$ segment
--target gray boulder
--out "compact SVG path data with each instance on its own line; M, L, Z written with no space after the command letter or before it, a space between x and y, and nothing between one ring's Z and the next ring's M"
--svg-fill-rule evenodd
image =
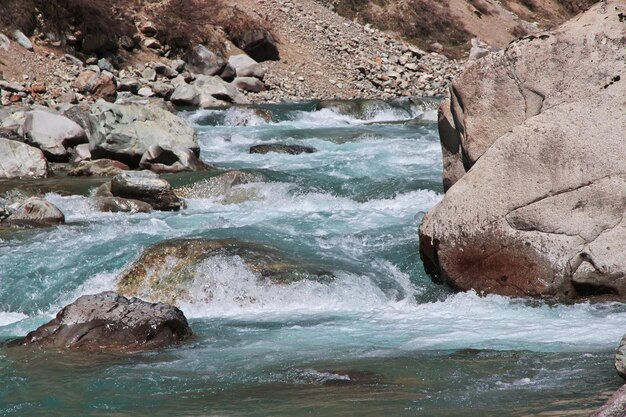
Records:
M138 200L130 199L126 199L118 197L94 197L94 201L98 209L103 212L111 212L115 213L120 212L135 214L136 213L148 213L152 211L152 206L145 202Z
M88 142L87 136L82 127L75 122L63 116L39 110L37 110L27 113L23 128L24 140L25 142L42 150L45 156L50 160L56 162L63 162L69 159L68 148L73 147L79 144Z
M203 108L220 107L227 106L233 103L240 104L248 104L249 102L242 92L232 85L224 81L218 76L212 76L198 75L192 84L199 93L199 105Z
M232 84L239 89L244 91L256 93L261 92L266 90L265 84L260 80L256 78L252 77L238 77L233 80Z
M210 76L212 76L220 74L226 65L225 59L211 51L202 45L196 45L185 57L188 69L195 73Z
M623 47L623 26L618 14L626 12L626 4L616 0L600 3L552 32L523 39L474 63L451 86L451 101L444 102L440 110L440 133L444 156L444 178L447 191L443 200L426 215L420 228L420 252L426 268L435 278L458 289L517 296L552 297L561 299L626 298L626 258L620 249L626 241L626 224L623 214L626 203L626 109L625 105L626 83L619 80L626 76L626 51Z
M132 167L138 167L143 156L151 146L159 146L164 149L170 149L186 148L198 156L199 150L196 134L193 128L180 118L166 110L150 105L126 104L112 104L100 102L93 105L90 111L90 123L91 127L90 140L91 153L94 158L107 158L121 161Z
M254 77L259 79L263 79L265 75L265 69L258 63L247 55L243 54L230 56L228 62L228 63L235 71L237 77Z
M591 414L590 417L624 417L626 414L626 385L623 385L620 389L615 392L603 406Z
M41 150L35 148L23 143L8 139L0 138L0 178L44 178L48 176L48 163Z
M155 210L168 211L179 211L184 203L175 195L171 186L167 181L159 177L159 175L150 171L145 170L143 171L133 171L123 172L117 175L112 179L110 189L112 196L142 201L151 205Z
M215 168L208 165L203 162L189 149L182 147L175 147L168 150L156 145L150 147L142 157L139 166L142 169L147 169L159 173L171 173L189 171L196 171L211 170Z
M8 347L34 347L52 349L92 351L136 352L151 350L178 344L192 337L192 332L182 311L169 305L149 303L136 298L128 299L113 292L106 292L95 295L83 296L61 310L53 320L31 332L23 338L10 342Z
M41 198L33 197L28 199L23 203L5 221L12 225L28 227L47 227L65 223L64 214L53 204Z
M15 30L13 33L13 37L16 42L23 47L28 50L33 51L34 49L32 43L28 37L22 32L19 30Z
M11 43L9 38L5 35L2 33L0 33L0 49L2 49L6 51L8 51Z
M174 105L181 106L198 106L200 103L200 95L196 88L188 84L184 83L178 86L171 95L170 100Z

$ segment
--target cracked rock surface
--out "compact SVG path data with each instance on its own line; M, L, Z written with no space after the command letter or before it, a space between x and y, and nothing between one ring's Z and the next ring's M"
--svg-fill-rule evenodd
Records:
M552 297L563 299L599 298L626 299L626 223L623 218L626 202L626 24L619 17L626 9L624 1L609 0L600 3L553 31L518 41L506 49L478 61L452 84L450 97L440 108L440 134L444 156L444 185L447 190L444 200L426 215L420 229L420 252L428 271L438 279L458 289L517 296Z
M136 298L129 299L112 292L105 292L95 295L83 296L61 310L53 320L31 332L23 338L12 341L8 346L28 346L57 349L92 351L110 351L133 352L150 350L177 344L191 337L192 332L182 311L167 304L152 304Z

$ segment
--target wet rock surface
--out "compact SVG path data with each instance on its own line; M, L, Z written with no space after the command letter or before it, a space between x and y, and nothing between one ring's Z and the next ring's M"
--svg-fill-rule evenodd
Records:
M268 279L275 283L288 283L304 279L312 279L326 281L334 278L329 272L320 270L314 266L292 260L275 249L252 243L226 239L175 239L162 242L146 249L140 257L123 273L118 282L118 292L128 296L139 296L147 299L175 304L190 299L189 287L197 277L198 269L207 264L217 263L225 257L237 257L242 259L248 269L257 275L259 279ZM209 292L203 302L210 302L212 296Z
M285 144L261 144L252 146L249 151L252 154L282 153L292 155L297 155L305 153L315 153L316 149L312 147L308 146Z
M420 251L428 273L457 289L516 296L551 297L562 299L626 299L626 261L620 249L626 240L626 227L623 216L626 199L626 149L623 145L626 138L626 114L623 98L626 94L626 82L610 82L626 75L623 42L623 22L619 21L619 11L624 9L624 2L610 1L605 5L599 4L550 33L522 39L501 52L480 59L451 86L451 100L442 104L439 120L440 135L444 156L444 185L447 189L444 199L426 215L420 228ZM554 67L550 77L539 76ZM596 56L604 56L601 63L596 62Z
M165 304L153 304L134 298L128 299L113 292L106 292L95 295L83 296L61 310L53 320L31 332L23 338L10 342L8 347L36 347L44 349L76 350L89 351L136 352L157 349L179 344L192 336L191 330L183 313L176 308Z
M133 171L123 172L115 176L111 181L110 190L112 196L142 201L149 204L154 210L169 211L178 211L184 206L183 202L175 195L171 186L167 181L159 177L155 172L145 171Z
M22 227L30 228L49 227L65 223L65 216L55 205L43 199L35 197L31 197L22 203L5 221L8 225Z

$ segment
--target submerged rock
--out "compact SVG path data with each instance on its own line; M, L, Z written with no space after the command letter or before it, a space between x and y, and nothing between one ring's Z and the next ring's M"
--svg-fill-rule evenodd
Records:
M94 200L97 207L100 211L117 213L118 212L122 212L134 214L135 213L148 213L152 211L152 206L145 202L138 200L130 199L126 199L118 197L95 197Z
M296 155L304 153L314 153L317 151L315 148L307 146L297 145L280 144L276 143L277 144L264 144L252 146L249 151L252 154L266 154L271 152L278 153L288 154L292 155Z
M155 210L168 211L179 211L183 206L183 202L175 195L171 186L167 181L159 177L155 172L145 171L133 171L123 172L115 176L111 181L110 190L112 196L142 201L151 205Z
M259 197L254 189L241 188L237 186L251 183L262 182L263 178L261 176L250 173L239 171L230 171L205 180L200 182L176 189L174 193L183 198L205 199L212 198L218 199L224 204L236 204L253 199L257 199Z
M623 46L624 25L618 15L626 12L626 5L618 0L598 4L552 32L525 38L474 63L451 86L452 98L440 107L439 128L444 157L444 185L447 189L444 199L425 216L420 228L420 252L427 271L437 279L458 289L515 296L554 297L559 299L626 298L626 260L621 249L626 242L626 221L623 216L626 203L626 109L623 104L626 93L626 50Z
M312 266L290 260L277 250L256 244L232 240L186 239L175 239L159 243L145 250L139 259L132 264L122 275L118 283L118 292L128 296L140 296L147 299L175 304L190 298L189 287L198 276L198 270L204 262L217 262L216 257L240 257L248 269L261 278L266 278L276 283L288 283L304 279L313 279L325 281L333 278L332 274L322 271ZM212 294L208 293L206 302L210 301Z
M65 216L55 205L41 198L33 197L28 199L17 208L6 220L7 224L23 227L48 227L65 223Z
M48 163L44 156L42 151L23 143L8 139L0 138L0 178L10 179L15 178L44 178L48 176Z
M8 347L33 347L69 350L133 352L152 350L178 344L190 338L192 333L184 314L177 308L164 304L153 304L134 298L128 299L113 292L106 292L95 295L83 296L61 310L53 320L31 332L23 338L10 342Z
M590 417L624 417L626 414L626 385L623 385L620 389L615 392L604 405L593 413L592 413Z

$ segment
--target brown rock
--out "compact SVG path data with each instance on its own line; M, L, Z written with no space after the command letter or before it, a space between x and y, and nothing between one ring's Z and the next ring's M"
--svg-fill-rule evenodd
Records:
M30 333L26 337L10 342L9 347L17 346L67 350L131 352L145 351L179 344L192 336L192 332L184 315L179 309L165 304L151 304L136 298L128 299L112 292L105 292L100 294L83 296L61 310L53 320Z

